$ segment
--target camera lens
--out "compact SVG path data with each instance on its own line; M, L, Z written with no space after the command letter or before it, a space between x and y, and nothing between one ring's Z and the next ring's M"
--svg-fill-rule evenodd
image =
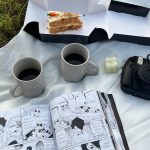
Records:
M140 84L142 87L142 88L147 90L150 91L150 64L145 64L141 66L138 71L138 76L140 80Z

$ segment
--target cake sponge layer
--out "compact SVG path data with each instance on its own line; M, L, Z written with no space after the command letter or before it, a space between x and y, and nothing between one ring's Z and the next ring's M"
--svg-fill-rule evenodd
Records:
M76 30L82 27L82 23L80 24L73 24L61 26L52 28L51 27L47 28L49 29L49 32L54 33L62 32L70 30Z
M49 25L50 27L54 27L55 25L55 27L60 26L65 26L67 24L73 24L77 23L81 24L82 23L78 17L74 17L72 18L63 18L59 20L53 21L54 22L49 21Z

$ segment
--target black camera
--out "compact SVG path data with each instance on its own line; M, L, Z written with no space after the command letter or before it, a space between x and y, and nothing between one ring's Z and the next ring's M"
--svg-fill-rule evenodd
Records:
M145 99L150 100L150 58L149 60L150 54L149 56L148 54L147 59L140 57L136 56L132 57L129 58L125 64L122 70L121 79L121 89L125 92L134 96L136 96Z

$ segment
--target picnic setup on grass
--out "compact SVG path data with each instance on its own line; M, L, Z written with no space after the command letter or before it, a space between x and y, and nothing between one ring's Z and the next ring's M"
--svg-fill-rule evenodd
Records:
M25 18L24 25L19 33L6 45L0 49L0 150L149 150L150 144L150 59L150 4L149 0L138 1L128 0L33 0L29 0Z

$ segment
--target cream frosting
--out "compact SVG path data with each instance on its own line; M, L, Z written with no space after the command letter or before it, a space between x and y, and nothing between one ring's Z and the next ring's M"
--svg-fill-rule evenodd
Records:
M57 16L50 16L49 14L49 19L48 20L49 22L53 22L58 20L71 18L78 17L80 17L80 15L78 14L66 12L54 11L49 11L48 14L53 13L53 12L59 15Z

